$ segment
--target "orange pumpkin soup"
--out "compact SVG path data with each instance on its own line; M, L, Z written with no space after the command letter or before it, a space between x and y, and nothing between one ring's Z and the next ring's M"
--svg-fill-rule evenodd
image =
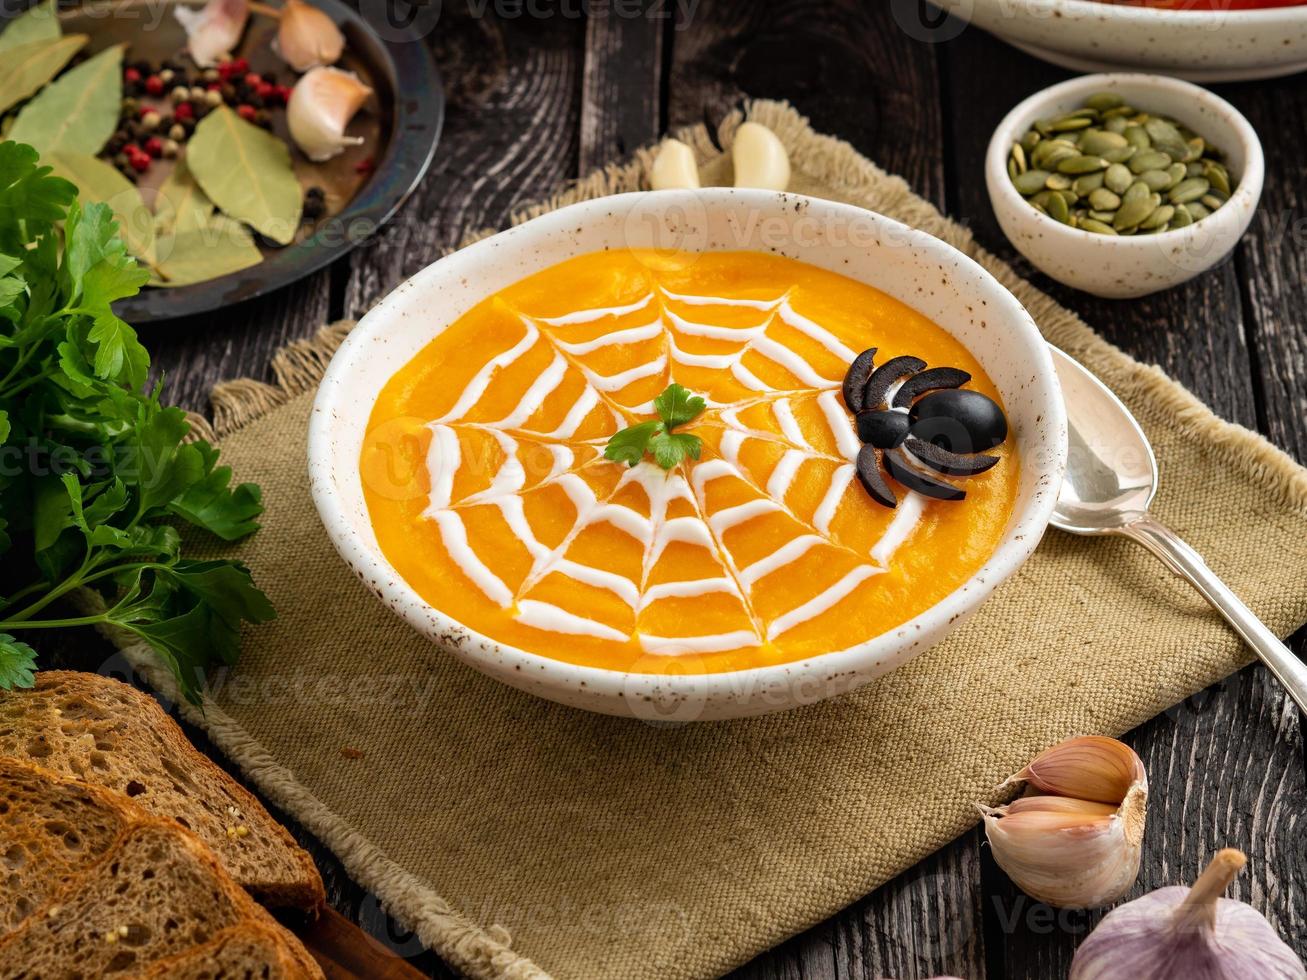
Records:
M759 253L658 254L617 251L583 255L532 275L482 302L443 330L386 384L372 412L360 462L369 514L381 549L398 573L432 606L485 637L553 659L614 670L660 671L728 671L780 663L856 646L913 618L962 585L991 555L1013 510L1019 470L1011 439L994 450L997 466L955 483L966 490L965 500L933 500L894 482L897 508L875 502L855 474L860 442L839 386L856 352L876 346L876 364L904 354L971 373L968 387L997 401L997 391L968 351L936 324L874 288L801 262ZM679 430L702 439L700 456L664 470L648 456L633 467L603 458L606 443L617 430L654 417L653 399L674 381L707 400L703 413Z

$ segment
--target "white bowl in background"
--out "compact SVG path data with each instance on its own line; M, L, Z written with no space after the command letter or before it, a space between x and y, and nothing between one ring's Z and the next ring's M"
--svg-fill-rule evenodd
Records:
M992 207L1005 236L1035 266L1058 282L1107 298L1137 297L1170 288L1205 272L1229 254L1248 227L1262 193L1265 167L1262 147L1250 123L1229 102L1198 86L1168 76L1123 73L1081 76L1040 91L1017 105L1000 123L989 143L985 163L985 178ZM1015 190L1006 168L1012 144L1024 135L1036 119L1055 117L1082 106L1089 95L1114 91L1139 109L1172 117L1186 125L1222 152L1234 185L1230 200L1206 217L1183 228L1150 235L1112 236L1070 227L1036 210Z
M1171 10L1084 0L935 0L937 5L1038 58L1078 71L1149 70L1203 82L1262 79L1289 75L1307 69L1307 6L1225 11Z
M682 721L739 717L793 707L849 691L902 664L954 630L1031 555L1046 528L1060 485L1067 452L1064 408L1049 350L1023 306L978 264L939 240L865 209L767 190L712 189L623 194L578 204L547 214L444 257L398 287L364 317L332 359L313 405L308 444L311 491L328 534L345 561L384 603L442 648L503 683L569 705L609 714ZM481 300L521 279L571 257L604 249L670 247L693 251L750 250L780 253L872 285L911 305L961 341L979 360L1003 397L1021 461L1018 498L1008 526L992 556L977 573L953 593L899 628L849 648L790 663L727 673L647 674L578 666L506 646L455 622L422 599L391 567L379 548L367 511L358 461L371 408L385 383L438 333Z

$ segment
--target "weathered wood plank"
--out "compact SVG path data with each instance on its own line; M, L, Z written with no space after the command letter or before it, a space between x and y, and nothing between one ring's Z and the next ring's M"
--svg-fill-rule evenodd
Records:
M630 4L594 4L586 28L578 161L580 175L625 157L658 135L663 114L662 95L663 40L673 9L662 0L639 0Z

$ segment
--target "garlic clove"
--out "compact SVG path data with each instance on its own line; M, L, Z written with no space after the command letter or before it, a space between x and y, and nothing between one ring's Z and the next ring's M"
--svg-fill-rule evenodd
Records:
M1140 759L1132 749L1117 740L1100 736L1079 736L1064 741L1044 751L1022 770L1005 781L1004 786L1023 780L1042 793L1114 804L1120 804L1134 784L1141 783L1146 787L1146 776Z
M1247 860L1241 852L1230 848L1220 850L1192 888L1168 887L1159 889L1110 911L1076 951L1068 980L1190 980L1199 976L1208 980L1307 980L1307 968L1262 915L1244 903L1220 897Z
M1111 816L1117 812L1117 807L1113 805L1056 796L1031 796L1019 798L1002 808L1008 814L1014 815L1019 813L1036 812L1078 814L1084 816Z
M650 185L654 190L673 189L694 189L700 187L699 173L693 150L686 144L680 140L669 138L662 143L655 156L650 171Z
M303 0L285 0L281 13L278 34L273 43L274 51L296 71L301 73L315 67L331 65L341 58L345 45L344 36L334 21L323 11Z
M1031 805L993 808L982 807L986 833L996 862L1021 890L1040 901L1056 907L1091 908L1109 904L1126 893L1137 877L1141 860L1147 791L1136 785L1119 808L1108 814L1095 811L1096 803L1079 812L1075 808L1058 805L1056 809L1038 809Z
M249 17L248 0L210 0L199 10L180 4L174 7L174 13L187 35L187 51L199 67L211 67L227 57L237 48Z
M734 186L739 187L748 187L784 191L790 182L791 170L787 152L780 140L771 130L755 122L745 122L740 125L736 132L732 148L734 171Z
M321 162L336 156L348 146L362 144L363 138L345 136L344 131L350 120L373 91L353 73L329 67L312 68L294 87L287 105L287 122L292 137L298 147L312 161Z

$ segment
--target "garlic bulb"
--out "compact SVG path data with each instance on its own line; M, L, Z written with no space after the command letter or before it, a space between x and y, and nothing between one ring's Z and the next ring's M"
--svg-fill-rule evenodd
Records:
M684 188L689 189L700 188L700 182L697 164L692 149L680 140L669 138L662 143L655 156L650 171L650 185L655 190Z
M758 123L746 122L739 126L733 143L734 185L738 187L748 187L784 191L788 185L791 173L788 155L779 138L770 130Z
M363 138L344 136L345 127L370 94L372 90L352 73L329 67L317 67L305 74L294 87L287 106L287 123L294 142L310 160L317 162L325 161L341 153L346 146L362 144Z
M1128 891L1138 875L1146 813L1147 781L1140 759L1127 745L1110 738L1087 736L1070 739L1049 749L1004 783L1024 782L1039 795L1024 796L997 808L979 806L995 860L1021 890L1038 900L1057 907L1090 908L1110 904Z
M333 20L324 12L303 0L284 0L277 37L273 43L274 50L297 72L305 72L311 68L334 64L342 55L345 45L344 36Z
M1177 886L1161 888L1111 911L1075 952L1068 980L1189 980L1200 977L1206 980L1305 980L1307 969L1262 915L1246 904L1220 897L1247 860L1239 850L1227 848L1220 850L1192 888Z
M210 0L199 10L180 4L174 7L174 14L183 27L187 36L187 49L195 63L201 67L211 67L230 55L238 46L250 14L247 0Z

